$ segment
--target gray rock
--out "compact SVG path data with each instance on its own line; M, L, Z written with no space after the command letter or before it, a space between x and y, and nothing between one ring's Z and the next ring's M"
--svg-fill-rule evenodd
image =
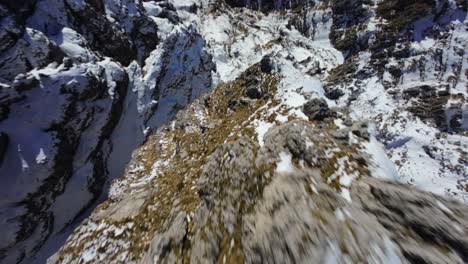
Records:
M410 262L424 260L428 263L466 263L468 259L468 215L466 205L437 196L433 194L415 190L403 185L385 182L372 178L367 178L355 185L353 193L362 206L364 212L375 215L376 219L392 233L392 237L399 245L405 256ZM435 261L443 257L444 261Z
M175 213L174 214L174 218L169 220L171 224L169 227L169 229L155 236L155 239L151 243L147 253L146 253L141 262L141 264L164 263L178 263L177 258L178 258L175 253L175 249L180 247L184 242L186 238L188 225L187 220L187 216L185 212L180 211Z
M255 206L253 213L244 217L243 228L243 247L247 263L325 263L331 259L352 263L364 262L371 263L386 263L390 257L402 261L402 255L395 244L390 241L388 232L372 217L348 205L342 197L320 181L320 174L316 171L302 171L297 173L276 175L268 186L264 190L262 198ZM319 193L313 195L309 194L308 185L314 185Z
M7 80L12 80L19 74L23 74L34 68L41 68L52 62L56 62L58 63L62 61L64 55L57 45L42 32L33 29L27 28L24 32L23 36L16 41L15 45L3 53L0 53L0 78L3 78Z
M353 134L366 140L369 140L370 138L369 127L367 122L356 122L351 126L351 130Z
M144 191L135 195L127 197L123 199L117 203L111 205L106 209L92 216L92 220L98 221L104 219L110 220L115 222L122 221L127 218L131 218L137 215L146 200L145 198L152 194L148 191Z
M313 99L304 104L303 109L304 114L311 120L317 121L321 121L333 115L333 112L329 109L328 105L325 100L321 99Z
M240 219L245 210L253 204L261 188L263 181L262 175L256 174L255 163L255 151L259 146L249 139L243 138L236 142L223 145L218 148L205 166L199 182L199 192L202 203L194 218L195 222L199 224L200 228L194 235L194 246L190 256L191 263L208 263L216 261L220 252L222 251L221 241L232 239L238 231L240 227ZM205 235L207 239L202 239Z
M248 88L247 87L246 94L250 99L261 99L263 97L264 93L260 87L252 86Z
M256 1L234 0L227 0L226 3L233 7L245 7L250 8L256 10L260 10L264 12L267 12L275 10L286 9L291 9L309 5L313 1L301 1L297 0L285 1L276 1L272 0Z
M323 177L319 160L327 159L327 147L344 147L345 142L335 139L325 131L316 129L307 123L295 121L271 129L266 135L263 149L246 138L220 146L211 156L205 167L199 183L199 194L202 201L193 218L193 229L187 233L184 214L174 213L164 232L156 234L143 263L150 260L166 263L182 263L184 259L190 259L190 263L231 263L236 261L243 263L368 263L463 263L467 261L468 212L465 205L400 185L365 176L357 180L350 189L351 202L345 200L337 189L328 184ZM282 171L276 169L279 157L285 153L293 158L290 170ZM301 160L308 166L293 165Z

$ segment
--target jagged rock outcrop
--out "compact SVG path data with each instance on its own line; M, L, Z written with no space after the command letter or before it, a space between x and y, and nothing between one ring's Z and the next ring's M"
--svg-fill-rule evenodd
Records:
M50 261L75 263L94 260L122 262L137 262L142 258L156 230L168 221L174 204L179 204L182 210L193 210L198 207L199 201L196 185L207 156L212 152L228 137L237 137L239 133L249 133L253 136L252 128L246 124L238 126L270 100L277 86L278 78L272 73L263 73L259 64L248 69L238 80L221 85L215 91L196 100L178 114L172 123L160 128L151 136L145 144L136 151L124 177L114 182L110 194L110 199L90 216L76 231L63 247ZM256 81L258 86L265 92L265 96L256 100L248 100L234 108L230 108L231 102L244 97L248 86L252 81ZM103 233L101 228L96 228L96 224L112 231ZM152 189L153 184L158 185L156 189ZM231 119L224 118L229 114Z
M9 33L4 33L9 35L5 39L11 38L10 42L5 44L5 52L0 55L1 62L0 65L0 78L8 80L12 80L18 75L29 71L34 68L42 68L53 62L60 63L64 56L63 52L59 49L55 43L51 41L41 32L30 28L25 28L22 36L15 40L13 36ZM20 30L19 28L15 28L16 30ZM11 45L14 41L15 45ZM10 18L6 18L7 21Z
M192 263L240 262L253 263L300 263L336 261L351 263L412 263L420 261L427 263L464 263L467 259L468 242L465 237L468 230L468 216L465 205L426 193L412 190L404 186L375 179L364 175L352 185L350 192L351 204L332 186L327 183L320 171L321 166L326 159L326 146L332 142L338 146L342 144L331 136L320 136L322 132L303 122L292 122L273 129L267 133L264 147L260 148L256 143L244 138L221 146L211 155L204 168L198 184L198 191L201 203L192 216L175 207L162 232L155 234L142 263L181 263L185 261Z
M303 109L304 114L311 120L322 121L325 119L333 116L333 111L329 109L327 102L325 100L317 99L313 99L304 104Z

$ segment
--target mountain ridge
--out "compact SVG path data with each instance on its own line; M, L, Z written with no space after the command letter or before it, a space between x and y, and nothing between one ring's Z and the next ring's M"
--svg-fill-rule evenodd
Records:
M427 191L463 202L467 199L467 58L467 1L377 1L357 0L335 1L116 1L32 0L23 5L10 0L0 4L1 29L0 62L0 174L7 187L2 192L0 208L2 230L9 230L0 243L0 262L43 262L72 233L51 262L119 261L128 263L158 259L170 262L185 260L234 261L257 262L272 257L271 261L300 261L303 256L295 251L289 256L252 252L253 245L242 241L242 229L252 225L249 219L265 219L260 208L255 216L231 202L239 200L261 208L277 198L272 193L266 201L267 190L286 195L288 190L275 187L281 181L300 194L297 199L308 201L311 187L303 187L303 182L320 180L325 193L336 192L331 197L323 198L324 214L340 222L346 208L383 226L374 230L380 247L365 253L361 247L349 252L332 245L325 251L352 262L367 256L374 261L390 261L386 256L403 261L466 261L465 248L466 216L459 212L464 205L417 190ZM404 197L401 206L414 202L407 188L388 181L414 185L418 203L427 204L440 218L430 224L418 214L400 225L420 225L429 228L446 228L457 223L463 231L445 236L437 231L429 233L414 228L412 236L398 230L399 226L389 231L386 217L395 218L391 203L387 212L378 212L372 203L400 192ZM223 189L208 172L210 162L226 145L256 154L273 151L272 156L251 159L239 168L252 171L259 182L239 182L244 195L238 196L238 185L226 188L226 197L218 193ZM307 131L323 130L339 152L317 143L316 148L277 152L268 138L275 130L292 125L302 126ZM212 232L201 213L211 210L228 216L219 206L231 206L237 221L225 217L221 234L213 233L210 247L202 244L198 232ZM297 237L291 237L285 246L272 244L263 250L281 253L288 247L298 247ZM273 243L270 231L254 229L256 234ZM188 229L183 235L171 225L172 220ZM253 185L264 190L249 198ZM330 211L325 203L336 201L340 205ZM297 147L313 143L296 138ZM232 253L227 245L232 236L235 249ZM288 172L292 167L297 174L297 180ZM411 214L415 208L408 205L404 210ZM211 255L200 254L212 246ZM327 228L317 228L316 232L328 233ZM212 179L207 184L198 183L204 178ZM327 254L313 258L324 261ZM192 245L186 237L197 238ZM316 154L318 164L309 159ZM210 193L221 196L213 201Z

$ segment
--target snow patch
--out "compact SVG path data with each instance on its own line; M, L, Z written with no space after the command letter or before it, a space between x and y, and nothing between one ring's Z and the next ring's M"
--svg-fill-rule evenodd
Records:
M294 166L292 162L292 155L288 153L284 152L281 152L279 156L279 161L277 164L276 172L279 173L290 173L294 172Z
M40 148L40 150L36 157L36 163L38 164L42 164L46 163L47 159L47 157L44 152L43 148Z

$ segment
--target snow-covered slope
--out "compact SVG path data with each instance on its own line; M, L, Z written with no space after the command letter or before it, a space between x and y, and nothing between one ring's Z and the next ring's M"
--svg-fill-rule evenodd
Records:
M390 1L381 3L375 8L363 5L360 28L345 29L346 34L356 34L354 43L365 42L362 47L351 47L343 44L342 51L348 54L345 63L333 73L327 85L328 92L334 92L339 106L349 106L354 120L368 119L376 124L376 137L384 144L386 153L395 164L398 172L400 182L416 186L415 187L468 202L467 161L468 138L466 136L468 122L467 107L468 77L467 73L468 59L466 55L468 42L467 27L467 8L466 3L454 1L415 2ZM392 9L399 10L399 14L392 13ZM344 94L340 98L335 94ZM374 15L383 16L378 19Z
M0 241L0 263L40 263L61 247L49 261L64 263L110 262L115 263L152 262L156 259L202 261L235 261L240 256L247 262L267 261L273 252L286 252L284 246L264 244L262 250L256 251L262 240L275 241L268 228L290 234L285 247L301 248L303 242L296 240L302 227L288 231L286 218L280 216L262 229L252 223L263 221L281 195L306 203L288 206L283 216L315 208L314 216L330 218L329 226L314 229L323 239L324 248L315 248L312 255L273 256L276 261L297 261L313 257L319 262L336 258L380 263L415 259L465 261L467 218L462 205L421 191L426 191L468 203L467 70L468 19L466 2L453 0L422 1L326 1L170 0L156 1L124 0L28 0L21 4L9 0L0 5L0 179L0 228L7 231ZM435 230L431 235L439 238L422 247L418 247L426 234L416 228L410 236L402 230L404 226L416 223L432 228L423 213L433 213L444 229L454 225L445 236ZM372 235L355 238L377 245L367 251L363 243L350 251L337 247L352 247L353 241L336 239L344 218L360 222L348 232L368 232ZM394 204L402 206L411 217L391 227L385 224L397 214ZM240 244L240 228L250 227L249 243ZM425 203L427 211L413 214L413 204ZM398 182L414 187L415 196L410 195L411 190L381 180ZM206 218L207 211L224 215L222 219ZM236 160L239 155L245 156L232 166L223 159ZM305 214L296 218L315 226ZM388 209L384 216L376 210L380 205ZM212 222L223 222L213 234ZM201 243L204 232L212 244ZM312 202L306 194L321 194ZM65 244L64 240L84 218ZM212 176L225 177L229 184ZM299 178L286 178L293 173Z
M183 24L171 5L164 3L150 5L132 1L45 1L31 1L29 9L20 3L8 2L2 6L2 47L0 68L1 82L1 115L0 130L2 134L0 178L2 183L0 204L1 218L0 226L5 232L0 241L0 259L2 263L41 262L60 246L73 228L106 193L111 180L121 176L133 150L142 143L152 129L164 123L180 109L193 99L211 88L213 66L210 55L205 51L205 43L192 26Z

